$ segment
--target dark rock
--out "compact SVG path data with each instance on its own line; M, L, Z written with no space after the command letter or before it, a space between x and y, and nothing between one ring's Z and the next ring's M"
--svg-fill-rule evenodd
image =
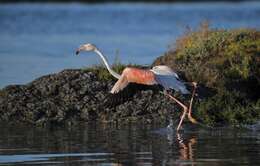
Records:
M101 80L94 74L90 71L78 70L65 70L60 73L44 76L26 85L14 85L8 86L0 91L0 121L3 121L11 123L18 123L22 122L40 126L56 124L60 125L65 124L73 124L84 121L84 122L93 120L106 121L120 121L144 119L148 122L154 120L165 119L168 114L174 112L174 104L166 97L159 92L159 88L157 87L142 86L133 84L124 90L125 92L115 95L110 94L109 92L116 80Z

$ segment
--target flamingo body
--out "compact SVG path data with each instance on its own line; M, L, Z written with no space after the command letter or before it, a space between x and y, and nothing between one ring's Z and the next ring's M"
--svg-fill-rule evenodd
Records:
M135 68L126 68L125 70L124 68L123 74L126 75L127 78L129 82L141 84L148 85L153 85L158 83L155 80L155 75L152 71L148 70L146 70Z
M152 71L148 70L127 67L127 68L124 69L120 77L113 87L111 91L111 93L117 93L122 90L130 83L134 83L148 85L152 85L157 84L154 73Z

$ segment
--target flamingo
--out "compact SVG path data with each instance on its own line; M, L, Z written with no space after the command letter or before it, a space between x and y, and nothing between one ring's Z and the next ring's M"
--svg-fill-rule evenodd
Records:
M88 43L80 46L76 51L76 55L83 51L92 51L99 55L103 61L110 74L117 79L118 79L110 92L114 95L124 89L129 83L134 83L148 85L161 85L164 89L164 94L181 106L183 109L183 114L181 115L179 123L177 127L177 132L181 127L182 123L187 113L188 114L188 118L191 122L196 124L197 122L192 116L192 105L195 92L197 86L197 82L192 82L193 87L193 91L191 97L189 106L187 106L179 100L170 94L168 91L172 89L181 93L182 94L190 94L185 85L185 82L181 81L177 74L170 67L163 65L155 66L151 69L142 69L130 67L126 67L123 71L121 75L115 72L110 66L106 58L98 48L94 44Z

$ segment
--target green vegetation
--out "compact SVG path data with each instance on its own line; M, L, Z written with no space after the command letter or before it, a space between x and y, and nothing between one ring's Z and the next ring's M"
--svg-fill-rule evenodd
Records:
M215 90L216 94L201 101L197 101L195 105L195 111L196 116L209 125L226 124L231 124L235 125L252 123L260 119L260 31L249 29L221 30L217 29L209 29L206 23L201 26L199 30L192 32L190 31L176 41L175 46L170 49L165 55L157 59L154 63L154 65L163 64L171 66L174 69L182 72L189 81L197 81L197 82Z
M5 92L0 89L0 97L2 97L6 95Z
M103 65L97 65L95 66L83 69L84 71L88 71L93 72L96 76L97 74L98 79L101 80L109 80L114 79L114 78ZM113 64L112 69L118 73L121 73L126 66L120 63L114 65Z

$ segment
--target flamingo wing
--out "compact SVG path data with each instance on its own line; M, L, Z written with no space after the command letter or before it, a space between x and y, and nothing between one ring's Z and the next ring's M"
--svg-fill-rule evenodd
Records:
M177 91L183 94L188 94L190 93L187 89L183 81L178 80L178 78L172 75L165 75L155 74L155 78L158 84L162 85L166 90L173 89L176 91Z
M119 104L124 103L126 101L132 100L131 99L132 97L139 92L144 90L160 91L161 89L162 88L157 85L148 85L133 83L129 83L126 87L116 93L109 93L106 97L105 103L108 107L115 106Z
M121 76L119 80L116 82L111 91L112 95L113 94L117 93L125 88L129 83L126 77L125 76Z
M161 75L167 75L171 76L169 75L176 77L178 80L179 78L180 77L176 74L178 73L176 73L169 67L165 65L157 65L159 66L154 66L151 70L153 73Z
M155 77L155 81L156 80L158 84L162 85L166 90L170 89L174 89L174 90L182 93L183 94L188 94L190 93L187 89L184 83L180 80L178 75L169 67L164 65L158 65L160 66L155 66L150 70L154 73Z

